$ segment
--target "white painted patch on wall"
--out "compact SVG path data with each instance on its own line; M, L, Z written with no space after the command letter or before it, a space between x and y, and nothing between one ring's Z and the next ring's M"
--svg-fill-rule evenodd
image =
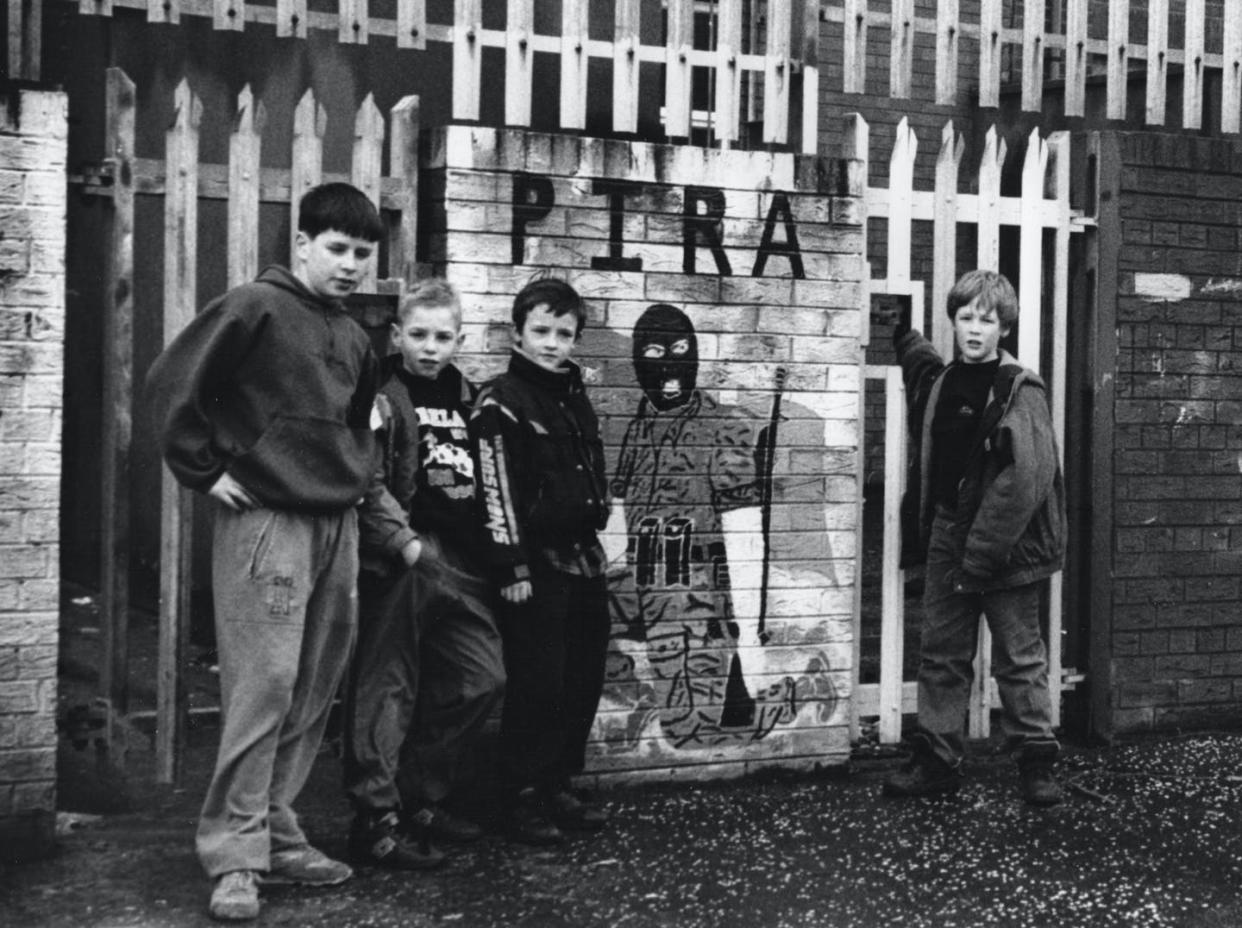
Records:
M1201 293L1220 293L1235 294L1242 293L1242 279L1225 278L1221 279L1210 278L1206 284L1201 288Z
M1190 279L1184 275L1170 274L1136 273L1134 277L1135 294L1146 301L1166 301L1177 302L1187 299L1191 294L1193 288Z

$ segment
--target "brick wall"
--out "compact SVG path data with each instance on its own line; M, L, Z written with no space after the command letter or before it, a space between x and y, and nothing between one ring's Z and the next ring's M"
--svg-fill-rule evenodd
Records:
M33 855L50 848L54 828L56 753L55 713L58 628L58 540L65 242L67 105L61 93L24 90L12 92L0 117L0 433L0 847L8 854Z
M1239 259L1242 191L1242 144L1147 132L1117 136L1116 227L1100 234L1116 234L1116 392L1112 456L1114 527L1111 656L1108 666L1112 724L1116 731L1229 725L1242 722L1242 366L1242 264Z
M766 765L805 766L846 760L857 519L856 471L863 236L858 218L861 172L843 162L752 152L729 152L463 127L434 130L423 179L424 217L429 220L426 259L464 292L464 366L475 378L487 377L507 363L512 297L534 274L550 273L568 278L587 299L592 318L577 352L602 419L618 523L618 555L609 571L613 626L606 694L595 724L590 771L605 777L719 777ZM644 392L637 384L634 354L643 314L657 302L673 305L692 325L699 358L694 397L667 414L643 416ZM764 508L769 517L766 547L760 538ZM717 209L719 221L687 219ZM766 605L765 635L758 634L759 614ZM686 248L687 224L697 230Z

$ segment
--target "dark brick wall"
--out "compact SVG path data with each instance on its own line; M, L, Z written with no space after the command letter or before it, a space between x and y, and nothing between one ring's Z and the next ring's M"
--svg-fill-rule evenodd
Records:
M1242 724L1242 343L1242 261L1238 249L1242 209L1242 143L1163 134L1129 133L1118 136L1117 229L1101 229L1101 236L1116 235L1116 383L1112 463L1114 524L1111 656L1108 666L1114 732Z

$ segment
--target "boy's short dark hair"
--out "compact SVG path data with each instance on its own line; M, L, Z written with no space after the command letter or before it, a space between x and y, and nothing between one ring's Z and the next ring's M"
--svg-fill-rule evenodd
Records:
M541 304L546 304L550 313L556 317L571 313L577 321L576 334L580 335L587 322L587 310L582 298L568 282L555 278L543 278L529 282L515 297L512 312L512 321L519 333L524 327L525 322L530 311Z
M447 307L452 310L456 324L460 328L462 313L460 296L455 287L444 278L427 278L420 281L402 298L397 311L397 320L404 322L413 310L420 307Z
M1011 283L1002 275L993 271L978 269L964 273L951 289L946 301L946 310L950 320L954 319L958 310L979 297L980 308L993 310L1003 328L1011 328L1018 318L1019 310L1017 298Z
M303 195L299 203L298 230L313 238L326 231L335 231L369 242L378 242L384 235L384 227L376 207L362 191L348 183L334 182L316 186Z

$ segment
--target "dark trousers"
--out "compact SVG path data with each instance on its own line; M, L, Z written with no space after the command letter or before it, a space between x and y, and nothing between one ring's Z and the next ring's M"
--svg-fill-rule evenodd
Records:
M505 789L510 802L522 788L559 786L583 770L586 746L603 688L605 663L610 633L605 579L576 576L537 567L532 578L533 596L523 604L501 603L501 616L507 684L501 727L502 760Z
M347 793L358 810L376 810L439 802L451 791L464 753L472 744L503 693L505 683L501 641L492 609L490 585L445 557L434 544L427 544L417 565L388 579L364 572L359 579L360 641L351 682L347 722L345 772Z

